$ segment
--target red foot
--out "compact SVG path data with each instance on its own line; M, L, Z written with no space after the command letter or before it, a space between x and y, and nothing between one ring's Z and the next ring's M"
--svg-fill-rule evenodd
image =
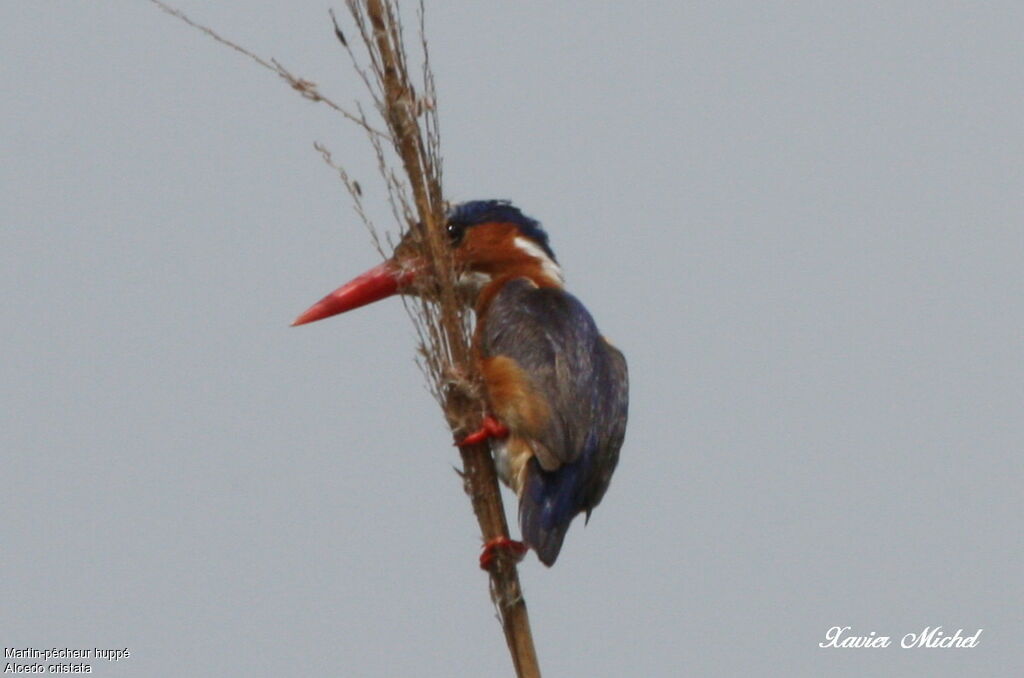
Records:
M513 540L507 537L498 537L487 542L483 547L483 551L480 557L480 568L489 572L492 568L493 564L498 555L496 551L500 549L504 551L517 563L522 560L529 548L522 542Z
M491 438L504 438L509 436L509 430L492 416L488 415L484 417L480 429L468 435L461 440L454 443L460 447L482 443Z

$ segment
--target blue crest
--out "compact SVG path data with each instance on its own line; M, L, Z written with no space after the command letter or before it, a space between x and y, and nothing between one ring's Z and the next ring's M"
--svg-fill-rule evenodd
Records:
M548 236L541 226L539 222L525 215L508 200L478 200L461 203L453 206L448 213L448 222L470 227L490 222L501 223L511 223L517 226L524 235L536 242L551 259L557 263L555 256L548 243Z

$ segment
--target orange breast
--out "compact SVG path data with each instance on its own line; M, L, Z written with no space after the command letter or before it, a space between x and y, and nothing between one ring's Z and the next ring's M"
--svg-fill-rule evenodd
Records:
M525 483L527 463L531 457L537 456L542 465L549 470L558 465L551 454L536 441L538 437L550 419L551 413L549 406L532 385L529 375L513 360L505 355L481 359L480 369L484 382L487 401L493 415L510 430L506 443L498 449L498 467L504 480L517 494L521 493Z
M481 359L480 369L484 380L487 398L493 413L509 429L511 434L529 437L536 437L547 423L551 414L548 405L532 385L529 375L513 360L505 355Z

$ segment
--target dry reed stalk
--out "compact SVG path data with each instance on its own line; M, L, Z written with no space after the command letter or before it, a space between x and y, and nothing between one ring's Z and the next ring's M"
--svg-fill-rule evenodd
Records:
M480 394L479 378L470 351L471 334L469 316L456 291L457 274L446 238L439 133L433 75L430 69L421 0L419 10L423 65L420 82L424 93L419 96L409 71L402 25L396 0L345 0L369 59L369 71L363 68L331 12L336 37L348 53L388 131L384 132L371 125L361 107L353 114L319 92L315 84L291 74L275 60L265 60L158 0L149 0L163 10L277 74L306 99L327 105L364 129L376 153L379 169L387 186L391 210L403 233L408 229L429 267L430 289L421 289L418 301L406 303L420 340L420 364L454 434L459 437L479 427L486 406ZM497 609L517 675L531 678L541 675L515 561L500 551L489 572L490 595ZM461 475L485 542L509 535L494 462L488 444L459 447L463 465ZM361 186L333 161L330 152L320 143L315 146L327 163L336 169L352 197L357 213L370 230L377 248L383 252L377 233L363 208ZM385 142L389 143L402 164L405 180L392 169Z

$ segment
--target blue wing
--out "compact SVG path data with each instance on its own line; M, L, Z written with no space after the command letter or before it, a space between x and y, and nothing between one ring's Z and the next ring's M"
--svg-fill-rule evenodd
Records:
M541 561L550 566L556 559L569 524L582 511L588 515L602 499L616 465L624 436L628 406L628 375L624 356L601 336L589 312L574 296L559 288L539 288L527 279L517 279L504 286L491 303L480 339L483 357L506 356L514 360L531 379L533 388L547 400L552 416L535 441L548 454L535 456L528 462L527 479L520 498L520 523L524 540L535 549Z

